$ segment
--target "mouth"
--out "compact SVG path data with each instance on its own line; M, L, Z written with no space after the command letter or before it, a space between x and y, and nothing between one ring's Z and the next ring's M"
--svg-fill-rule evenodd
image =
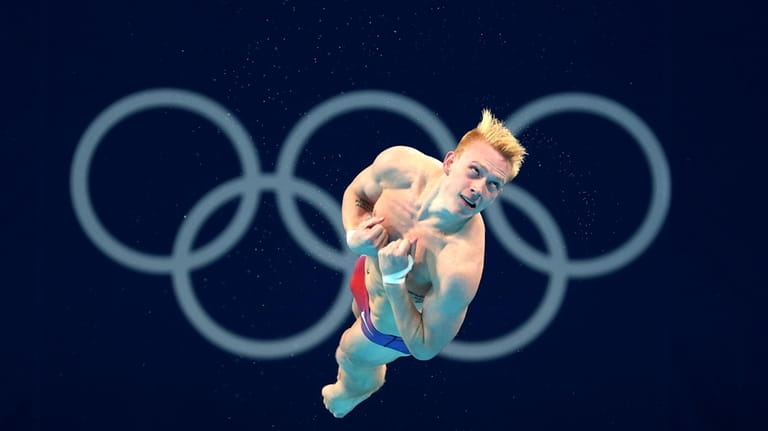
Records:
M462 199L465 203L468 206L473 209L475 209L477 205L477 203L470 200L464 196L462 195L460 195Z

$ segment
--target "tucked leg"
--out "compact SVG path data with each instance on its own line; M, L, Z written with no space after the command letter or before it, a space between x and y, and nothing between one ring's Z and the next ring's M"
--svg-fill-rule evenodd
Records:
M343 417L382 386L385 380L386 365L396 359L405 355L399 352L378 345L368 340L363 333L360 327L359 318L351 327L344 332L336 352L336 359L339 366L336 383L323 387L322 392L325 406L334 416L339 418Z

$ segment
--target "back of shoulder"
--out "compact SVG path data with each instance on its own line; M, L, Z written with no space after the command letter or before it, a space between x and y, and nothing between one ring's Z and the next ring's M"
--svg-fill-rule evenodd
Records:
M404 162L417 163L422 163L430 158L420 151L414 148L406 146L393 146L384 150L376 157L375 164L383 166L401 166Z
M375 177L383 185L388 184L389 187L400 187L407 186L419 178L426 176L430 169L434 169L434 163L436 160L413 148L405 146L393 146L382 151L376 158L371 166Z

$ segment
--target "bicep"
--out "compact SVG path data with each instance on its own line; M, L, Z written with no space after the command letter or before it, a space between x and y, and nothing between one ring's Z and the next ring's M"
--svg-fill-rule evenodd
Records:
M345 190L344 199L349 199L354 202L360 198L372 207L381 194L382 190L380 182L375 173L375 169L373 165L367 167L357 175Z
M366 200L368 203L373 204L378 200L386 184L395 171L397 171L402 164L406 150L402 147L391 147L381 152L370 165L361 171L352 181L345 192L345 197L353 198L358 197Z

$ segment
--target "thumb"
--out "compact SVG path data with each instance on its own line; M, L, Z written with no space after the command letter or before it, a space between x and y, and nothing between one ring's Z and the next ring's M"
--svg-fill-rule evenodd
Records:
M369 228L380 223L384 220L384 217L372 217L368 219L363 221L360 225L360 229Z

